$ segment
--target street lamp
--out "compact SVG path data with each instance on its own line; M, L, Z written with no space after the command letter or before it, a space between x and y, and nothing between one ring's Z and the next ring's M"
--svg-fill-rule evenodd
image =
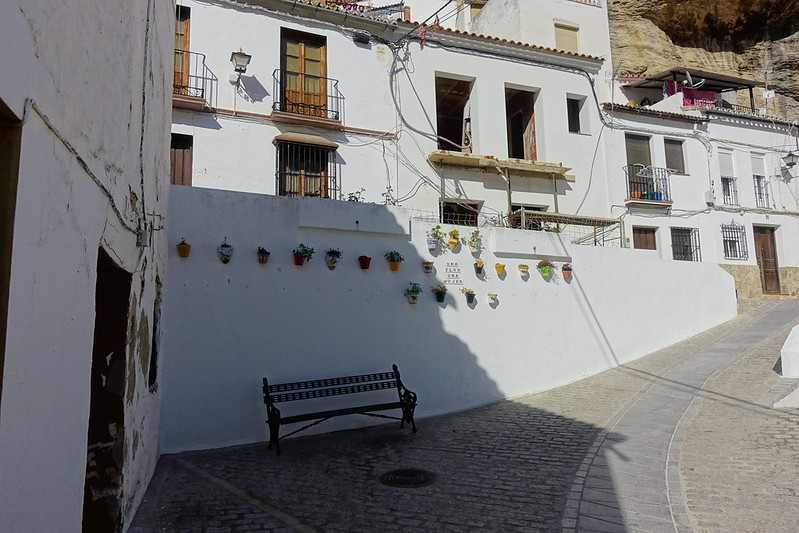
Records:
M799 156L793 152L790 152L781 158L788 168L791 168L799 162Z

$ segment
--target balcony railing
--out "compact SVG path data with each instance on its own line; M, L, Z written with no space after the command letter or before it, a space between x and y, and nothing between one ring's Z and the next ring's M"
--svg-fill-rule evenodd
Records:
M625 166L625 170L627 178L627 198L634 200L643 200L659 202L671 202L670 187L670 177L674 170L666 168L647 166L639 164Z
M212 94L216 88L217 78L205 65L205 54L176 49L175 48L173 86L173 94L195 98L201 98L212 104Z
M598 0L571 0L571 1L579 3L593 6L597 7L601 7L601 2Z
M733 113L760 117L765 116L764 110L754 108L750 105L744 105L734 104L717 97L715 103L710 102L708 103L696 103L697 107L702 107L724 111L733 112Z
M344 98L338 88L338 80L277 69L273 73L273 83L275 99L273 106L273 110L340 121L342 117Z

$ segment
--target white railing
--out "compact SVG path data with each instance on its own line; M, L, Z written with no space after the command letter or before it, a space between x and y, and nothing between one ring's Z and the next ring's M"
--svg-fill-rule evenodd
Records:
M593 6L597 7L601 7L601 4L599 0L570 0L570 1Z

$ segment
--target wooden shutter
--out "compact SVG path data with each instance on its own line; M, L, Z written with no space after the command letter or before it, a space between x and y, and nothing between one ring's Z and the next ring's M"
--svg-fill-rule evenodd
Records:
M178 94L187 94L188 81L189 75L189 58L190 44L189 40L190 32L190 8L182 6L176 6L176 21L174 71L173 82L174 92Z
M627 163L630 165L637 164L641 164L645 166L651 166L651 156L649 144L649 137L637 135L627 134L625 136Z
M186 135L172 134L170 154L171 168L171 184L190 186L192 185L192 179L193 137Z
M675 170L680 173L684 173L685 169L683 151L683 142L678 140L669 139L665 139L664 143L666 162L666 167Z
M765 170L765 164L763 156L752 156L751 161L753 175L764 176L766 175Z
M556 24L555 27L555 38L556 48L560 50L577 53L579 52L578 28L564 25Z
M656 250L655 229L653 228L649 228L633 227L633 244L635 249L643 249Z

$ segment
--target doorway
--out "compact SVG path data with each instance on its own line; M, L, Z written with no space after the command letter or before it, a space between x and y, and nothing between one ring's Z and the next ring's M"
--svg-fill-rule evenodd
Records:
M100 248L98 255L95 300L95 317L91 375L91 387L87 447L87 459L83 509L83 533L103 531L115 533L121 531L123 525L121 508L124 454L124 407L126 372L126 355L129 305L132 276L117 266L106 252Z
M753 232L754 236L757 262L759 268L763 293L766 294L777 294L781 292L775 241L775 228L771 227L767 227L753 226Z

